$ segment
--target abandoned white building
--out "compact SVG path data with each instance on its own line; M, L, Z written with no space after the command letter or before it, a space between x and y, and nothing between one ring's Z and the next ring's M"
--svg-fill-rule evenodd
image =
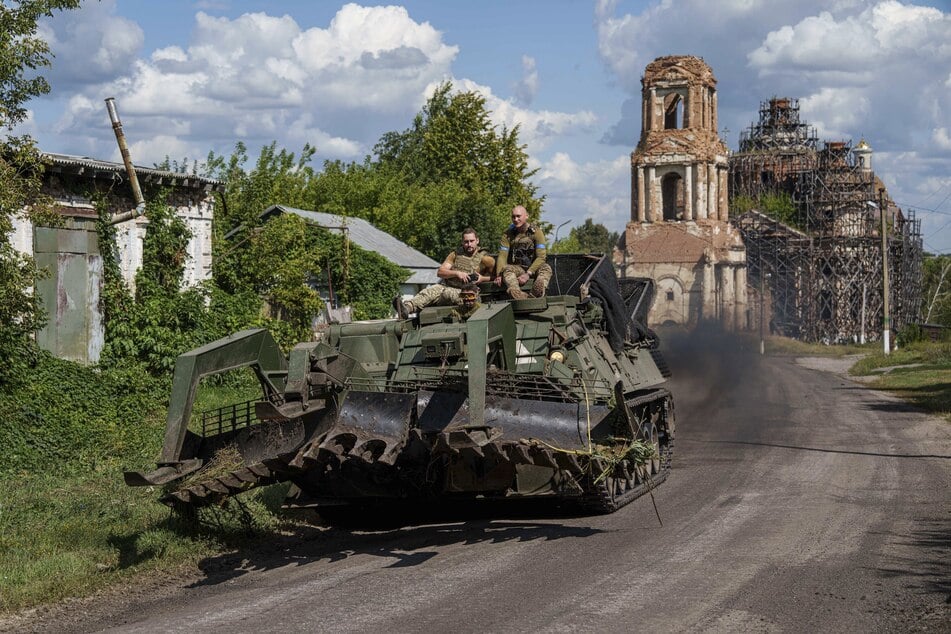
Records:
M70 155L43 153L47 167L43 177L43 192L53 198L55 212L63 218L63 225L55 227L35 226L23 217L15 219L11 242L17 250L34 258L38 267L48 269L50 276L38 281L35 289L49 317L48 323L36 336L39 345L59 357L83 363L97 363L103 343L103 328L99 300L103 279L103 258L96 227L98 213L94 200L104 199L110 217L136 208L123 164ZM184 281L185 286L196 284L211 276L211 246L215 193L222 186L218 180L136 166L135 171L148 199L161 191L164 199L186 223L191 232ZM143 216L116 225L121 275L130 287L134 286L135 273L142 265L142 244L149 221Z
M729 330L748 328L746 254L739 232L730 224L728 206L728 149L718 135L716 80L710 67L700 58L689 56L665 56L647 65L642 80L642 125L639 143L631 156L631 217L614 258L623 276L652 277L658 290L648 318L650 325L667 324L694 325L703 320L716 320Z

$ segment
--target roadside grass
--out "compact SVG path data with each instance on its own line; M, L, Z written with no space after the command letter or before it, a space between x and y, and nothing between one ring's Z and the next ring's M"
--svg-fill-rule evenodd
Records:
M766 352L770 354L805 356L817 356L840 357L857 354L866 354L871 352L876 344L872 343L865 344L827 345L815 343L809 343L781 336L768 336L765 341Z
M193 517L183 518L157 502L158 488L132 489L122 483L121 469L110 465L84 477L57 478L39 477L24 483L4 499L0 520L0 614L72 597L87 596L149 571L171 571L194 567L201 559L223 552L282 528L283 522L277 514L278 496L264 489L246 494L243 503L201 510Z
M278 485L254 491L225 506L199 510L193 517L183 518L157 502L162 490L157 487L130 488L124 484L122 472L128 469L153 469L164 434L168 382L151 379L132 369L96 371L50 358L43 360L29 382L0 394L0 447L4 447L0 467L0 581L0 615L72 597L85 597L150 571L194 570L197 561L289 527L292 523L278 513L284 487ZM245 385L240 381L229 384L203 386L196 401L196 409L212 408L246 395Z
M876 380L867 384L871 387L890 391L925 410L939 415L951 423L951 342L915 342L886 356L879 350L861 359L851 368L850 373L856 376L877 376Z

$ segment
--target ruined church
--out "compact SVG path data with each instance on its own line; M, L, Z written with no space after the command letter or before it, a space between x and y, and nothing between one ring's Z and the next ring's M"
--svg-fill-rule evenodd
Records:
M650 325L693 325L705 320L716 321L729 330L746 329L750 324L747 295L746 252L740 233L730 222L728 203L728 148L718 135L716 80L710 67L700 58L689 56L664 56L647 65L642 80L642 125L639 143L631 156L631 217L614 256L622 276L654 278L657 292L648 319Z

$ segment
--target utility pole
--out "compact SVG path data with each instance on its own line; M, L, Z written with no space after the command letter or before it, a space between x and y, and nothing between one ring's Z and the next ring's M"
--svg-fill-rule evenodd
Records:
M772 275L763 272L761 263L760 274L760 354L764 356L765 352L765 281Z
M882 273L883 287L883 339L884 353L886 356L890 354L890 324L889 301L888 252L887 227L886 218L886 207L884 189L879 189L879 208L881 216Z

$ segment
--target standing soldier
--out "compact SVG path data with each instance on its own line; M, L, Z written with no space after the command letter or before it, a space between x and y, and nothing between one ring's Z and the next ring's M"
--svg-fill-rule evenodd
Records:
M430 305L461 305L460 290L467 283L477 284L490 281L495 261L487 252L479 247L479 239L474 229L468 227L463 231L461 246L448 255L437 271L437 275L443 282L425 288L408 301L404 301L399 296L394 299L394 307L400 319L406 319L408 315Z
M545 237L542 231L528 223L528 213L524 206L518 205L511 210L512 225L502 234L498 260L496 264L496 284L500 285L504 282L508 295L514 299L523 299L529 297L544 297L553 270L546 262L546 253ZM530 293L526 293L519 288L531 278L535 278Z

